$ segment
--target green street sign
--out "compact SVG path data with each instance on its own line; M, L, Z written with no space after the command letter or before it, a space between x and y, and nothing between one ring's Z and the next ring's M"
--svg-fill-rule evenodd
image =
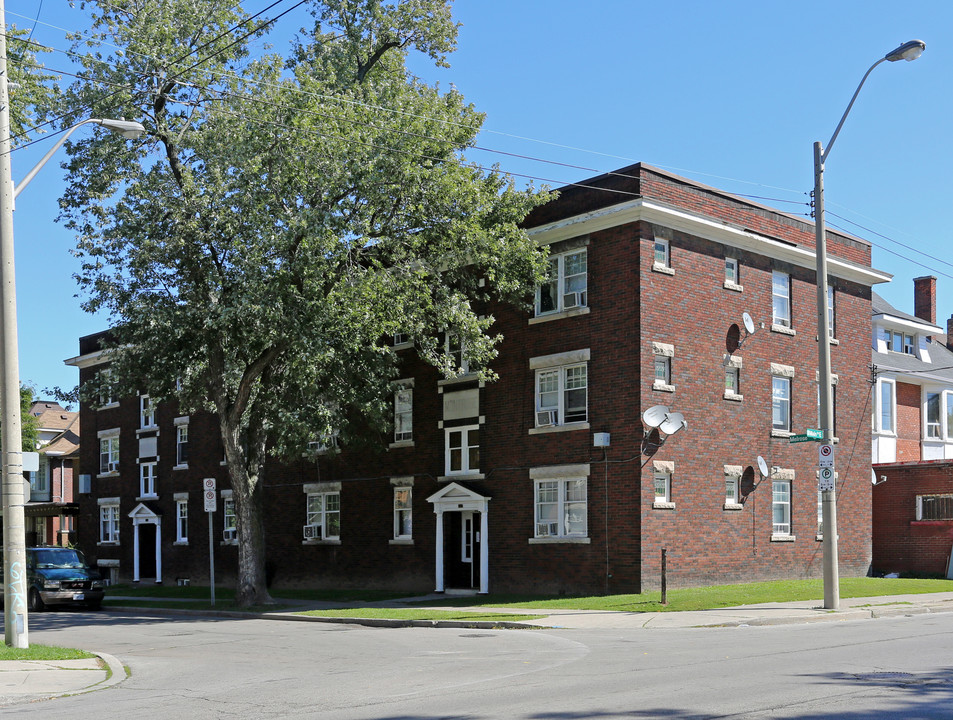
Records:
M814 439L805 434L795 435L789 436L789 443L795 443L806 442Z
M806 431L806 436L811 439L816 440L823 440L823 431L819 429L808 428Z

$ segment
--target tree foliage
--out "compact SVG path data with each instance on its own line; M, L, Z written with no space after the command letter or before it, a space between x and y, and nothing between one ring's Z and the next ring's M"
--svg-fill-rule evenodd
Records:
M11 25L6 28L7 63L9 75L10 115L11 144L14 148L31 141L36 133L44 132L41 126L51 117L57 97L56 76L46 71L39 59L38 53L46 53L48 49L30 40L28 31Z
M335 432L346 444L387 423L397 357L382 339L401 331L413 337L422 356L451 376L461 371L443 345L444 330L463 341L464 357L487 377L499 338L474 308L486 296L525 304L544 270L544 257L517 224L543 196L518 189L498 170L486 171L465 160L484 117L457 92L427 84L407 72L408 53L421 53L440 66L455 48L457 33L448 2L440 0L333 0L312 3L313 26L303 30L285 56L254 52L266 30L231 3L218 0L114 0L92 4L94 39L105 43L84 58L86 79L68 89L68 100L80 115L136 117L147 127L147 141L133 144L103 132L70 145L71 182L62 201L62 218L77 235L86 310L108 311L114 323L111 381L122 391L146 390L153 398L175 398L184 410L208 409L218 414L235 500L239 542L239 602L266 601L261 496L265 452L298 458L308 442ZM76 52L91 40L76 38Z

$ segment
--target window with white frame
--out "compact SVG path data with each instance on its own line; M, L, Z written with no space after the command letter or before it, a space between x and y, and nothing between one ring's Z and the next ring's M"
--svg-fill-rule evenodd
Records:
M227 543L232 543L237 542L237 519L234 500L231 494L225 495L223 491L223 541Z
M140 401L140 428L142 429L155 427L155 409L150 397L147 395L141 395L139 399Z
M316 540L338 540L340 536L340 491L332 492L308 492L306 503L306 523L305 538Z
M790 274L775 270L772 276L772 324L784 327L791 327L791 291Z
M451 368L456 372L464 375L470 373L469 362L464 356L465 343L463 342L458 334L446 331L444 339L444 352L450 359Z
M412 538L412 487L408 486L394 487L394 539L408 539Z
M392 341L392 346L398 346L406 344L410 342L410 337L407 333L398 332L393 334Z
M561 425L587 421L587 363L541 369L536 371L536 408L537 412L536 425Z
M547 280L537 288L535 308L537 316L587 306L587 251L583 249L550 256Z
M100 505L100 543L118 544L119 540L119 506L118 501L114 503L104 503Z
M879 379L878 408L879 427L875 428L880 432L885 433L896 433L896 388L894 380Z
M663 505L671 503L671 493L672 471L661 467L656 467L653 472L654 502L657 505Z
M828 321L829 325L829 337L832 339L836 337L835 332L835 293L833 285L828 285L827 292Z
M535 480L535 538L585 537L588 535L587 516L587 480L583 478L561 478L559 479Z
M943 392L945 407L946 427L946 440L953 440L953 392L949 391Z
M465 426L445 429L445 467L446 475L462 475L479 473L479 456L480 434L479 426Z
M654 241L653 262L653 266L666 269L671 268L670 253L670 243L667 239L656 237Z
M917 495L916 500L917 503L916 514L916 520L953 520L953 494L936 494L932 495Z
M107 436L103 436L99 438L100 446L100 474L119 473L119 435L117 430L114 433Z
M885 330L885 337L888 350L894 352L910 355L916 355L916 335L905 333L899 331Z
M941 397L939 392L926 392L926 406L925 410L926 416L925 433L925 437L931 439L937 439L941 437L941 409L940 405L941 401Z
M187 497L177 497L175 502L176 510L176 542L184 544L188 543L188 502Z
M156 497L156 470L157 464L154 462L149 462L145 463L141 463L139 467L140 471L140 496L145 497Z
M725 506L735 506L740 504L740 485L743 471L741 466L724 466L725 497Z
M727 366L725 372L725 393L728 395L740 395L740 368L736 366Z
M113 391L110 386L112 378L112 371L109 369L105 369L97 373L97 380L99 384L99 390L98 394L99 408L103 408L112 407L118 404L118 400L113 396Z
M728 286L740 286L739 263L737 258L729 257L725 257L725 284Z
M791 431L791 378L783 376L772 376L772 429L787 432Z
M791 481L786 479L773 479L772 484L772 533L776 535L787 536L791 535Z
M405 442L413 440L413 385L407 384L400 387L394 392L394 442Z
M672 383L672 366L675 350L673 345L665 343L653 342L652 344L654 371L653 384L653 389L671 392L675 389Z
M176 424L176 466L184 466L188 464L189 452L189 427L188 423Z

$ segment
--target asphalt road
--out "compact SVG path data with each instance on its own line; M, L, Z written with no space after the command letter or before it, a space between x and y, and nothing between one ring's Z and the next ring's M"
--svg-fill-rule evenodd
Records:
M73 611L31 615L30 642L87 648L113 654L130 667L131 677L115 688L8 709L3 717L128 718L330 718L337 720L483 719L572 720L583 718L848 718L950 718L953 711L953 613L886 619L762 627L616 630L539 630L379 629L354 626L267 620L137 616Z

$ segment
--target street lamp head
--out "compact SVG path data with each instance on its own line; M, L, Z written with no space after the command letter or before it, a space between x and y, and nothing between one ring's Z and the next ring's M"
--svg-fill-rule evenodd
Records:
M901 60L912 61L916 59L922 54L925 49L925 42L918 40L912 40L903 44L886 55L885 59L889 61L894 62Z
M93 119L94 122L112 131L122 135L125 139L137 139L145 132L145 128L141 123L133 121L126 121L122 119Z

